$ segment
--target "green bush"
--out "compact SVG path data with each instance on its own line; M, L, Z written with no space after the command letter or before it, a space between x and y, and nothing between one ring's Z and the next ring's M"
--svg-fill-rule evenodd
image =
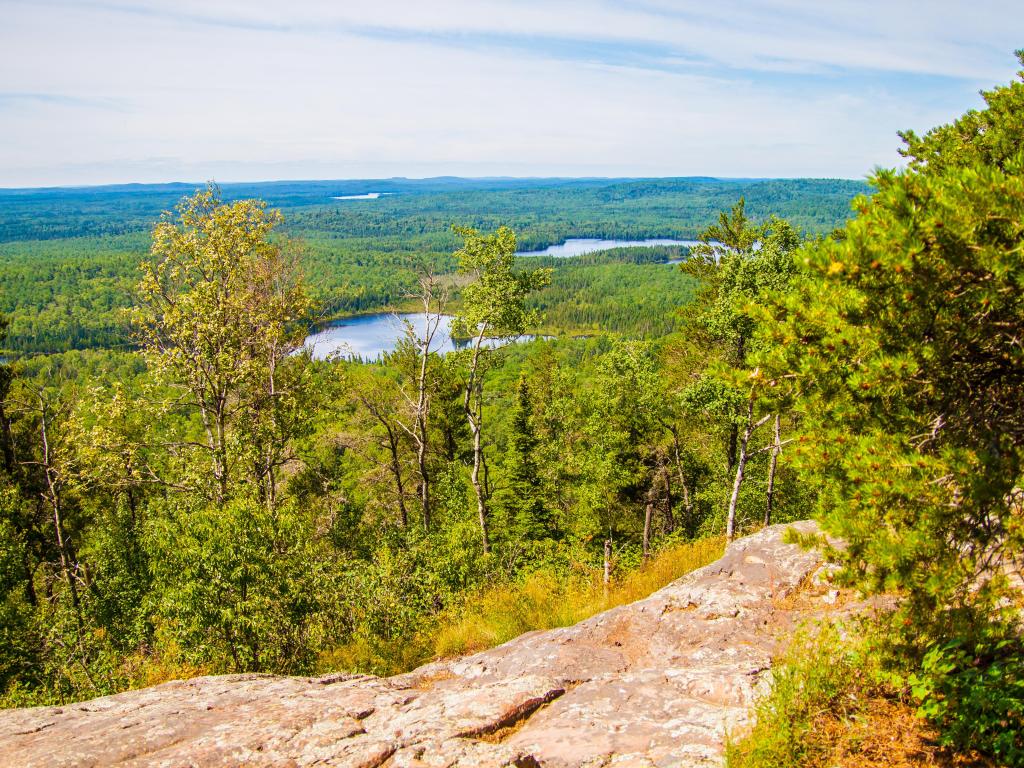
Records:
M919 712L940 727L941 743L962 750L975 749L992 755L1008 766L1024 766L1024 646L1018 637L987 637L972 644L960 638L932 646L924 656L920 671L907 677L913 694L919 700Z
M154 579L152 616L165 637L183 650L183 661L218 671L244 672L271 669L288 673L300 672L311 664L319 639L329 631L325 626L337 591L335 560L317 535L312 521L289 504L271 512L262 504L240 499L221 506L210 505L176 508L154 520L148 535Z
M755 723L749 732L727 744L726 756L728 768L794 768L816 764L828 755L831 744L816 731L820 719L825 715L845 723L857 715L865 701L864 693L878 689L883 679L880 658L867 641L843 642L838 627L826 624L817 635L808 634L798 637L772 670L770 691L756 704L754 711Z

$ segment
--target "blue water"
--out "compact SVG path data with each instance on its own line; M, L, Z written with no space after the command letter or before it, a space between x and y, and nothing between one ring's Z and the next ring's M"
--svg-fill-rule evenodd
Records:
M382 198L380 197L395 194L390 192L368 192L370 193L336 196L331 198L335 200L372 200Z
M615 240L575 238L568 239L562 244L550 246L542 250L519 252L518 256L546 256L566 258L617 248L628 247L676 246L684 246L691 247L698 244L695 240L678 240L661 238L640 240Z
M314 358L321 360L336 356L374 361L395 350L398 342L406 334L406 323L410 323L418 336L422 336L426 328L426 316L422 313L376 313L336 321L306 338L305 346L311 349ZM468 346L468 341L453 342L450 333L452 316L442 316L441 323L436 332L430 350L442 354ZM524 341L536 338L531 335L522 335L519 340ZM486 344L493 347L500 342L489 339Z
M394 351L398 342L405 334L406 322L411 323L420 337L425 331L425 315L421 313L376 313L335 321L307 337L305 344L311 349L314 359L325 359L332 356L377 360L384 354ZM519 252L518 256L540 256L569 257L622 247L664 246L669 245L693 247L697 241L666 239L623 240L589 239L575 238L539 251ZM450 336L451 316L443 316L430 350L443 354L466 346L468 342L454 342ZM372 199L380 193L369 193L363 196L353 196L337 199ZM519 340L524 341L536 338L531 335L523 335ZM492 340L487 345L494 346L499 342ZM679 263L678 258L668 263Z

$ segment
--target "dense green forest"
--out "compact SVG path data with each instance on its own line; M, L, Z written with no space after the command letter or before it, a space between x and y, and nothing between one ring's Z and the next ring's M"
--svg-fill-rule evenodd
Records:
M0 365L0 691L5 706L69 701L190 674L264 671L300 674L338 668L388 673L507 637L509 632L563 623L608 605L622 585L663 572L667 559L697 565L718 553L721 542L770 523L814 516L847 547L833 552L845 587L900 598L856 634L836 630L779 673L753 732L729 746L734 766L830 765L820 734L843 732L880 699L912 708L932 724L944 745L1024 766L1024 677L1019 570L1024 548L1024 346L1024 82L985 93L988 107L923 135L905 134L906 169L877 171L843 227L846 182L600 181L432 190L347 205L280 206L207 188L187 195L147 231L129 217L122 230L83 192L66 231L55 217L18 216L7 231L54 237L5 244L3 276L13 349L33 349L27 327L71 351L19 356ZM311 317L400 300L433 317L378 364L314 360L300 349ZM567 236L698 236L679 265L664 263L678 252L630 250L569 260L516 258L516 251ZM465 348L442 356L429 346L443 313L451 313ZM491 347L536 327L558 330L557 338ZM371 298L357 308L338 297L361 293ZM146 191L135 217L150 212ZM32 207L26 192L13 209Z
M846 216L848 199L867 190L863 182L824 179L748 180L701 178L659 179L401 179L276 182L222 185L225 201L259 197L288 215L288 228L307 234L321 233L328 237L373 238L376 247L388 249L394 240L433 235L437 252L451 249L450 223L455 222L484 227L508 224L521 233L520 243L527 249L546 246L570 236L630 237L636 235L694 237L715 212L740 196L746 196L755 216L784 215L805 230L826 230ZM195 189L195 185L122 185L86 188L0 189L0 242L109 236L148 231L157 217ZM387 193L379 199L338 201L334 198L371 192ZM415 243L418 248L432 242L427 239Z
M301 266L317 304L317 319L399 306L415 285L416 266L427 264L440 273L454 271L452 224L488 229L507 224L516 230L522 250L540 248L573 237L639 238L656 237L693 238L722 207L745 195L753 216L785 215L804 231L821 234L839 226L850 213L849 201L867 188L859 182L824 180L737 181L705 179L642 181L604 180L422 180L418 181L312 182L224 186L225 200L256 195L281 208L286 220L277 233L301 251ZM6 346L14 352L45 352L123 346L132 343L125 309L133 305L139 265L149 248L149 227L183 195L181 184L72 190L0 190L0 308L11 320ZM573 269L572 274L557 278L550 294L537 300L548 309L564 305L571 284L586 291L573 299L588 308L553 319L555 327L591 332L599 323L607 331L641 332L645 326L610 310L648 293L661 309L679 305L687 296L661 280L669 272L644 269L628 275L622 295L615 290L628 271L583 260L590 270L575 270L578 260L553 265ZM331 201L331 197L367 191L393 191L395 195L374 200ZM650 328L667 329L673 321L663 314L651 320ZM641 258L632 253L604 259L631 263Z
M611 278L636 306L595 305L593 311L639 327L679 307L645 303L643 271L650 270L687 300L697 294L697 276L663 262L679 250L592 255L555 270L552 259L516 259L517 241L511 230L458 230L464 245L448 256L457 267L458 301L449 305L451 278L420 273L420 299L430 313L453 310L469 347L440 357L414 331L381 365L316 361L297 353L313 299L297 265L299 257L272 236L281 216L255 201L222 202L214 188L185 199L175 217L157 224L131 313L139 351L89 350L24 357L12 366L3 403L7 450L3 574L8 652L1 666L8 704L62 700L197 671L308 671L340 665L384 673L478 641L453 639L453 627L480 593L526 580L546 585L553 606L572 596L597 608L606 603L589 597L604 571L607 541L617 579L626 583L641 564L692 541L759 522L771 497L776 519L792 518L806 501L790 469L736 447L732 417L715 404L682 405L712 359L732 359L731 331L714 328L728 300L705 287L692 317L645 329L646 341L600 333L489 349L484 338L513 336L564 315L556 298ZM777 219L759 226L739 206L732 216L750 241L741 257L768 269L801 241L795 229ZM751 478L730 507L728 477L740 460ZM542 322L539 298L551 291L551 316ZM696 341L669 331L684 322Z

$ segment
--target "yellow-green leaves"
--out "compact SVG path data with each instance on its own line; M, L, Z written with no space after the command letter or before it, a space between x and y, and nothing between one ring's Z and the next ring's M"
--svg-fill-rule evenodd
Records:
M457 326L465 336L474 336L482 332L484 336L507 337L520 335L541 319L537 314L526 309L525 300L528 294L550 283L551 269L515 270L516 235L507 227L500 227L494 233L482 234L473 229L456 227L454 231L464 239L464 245L455 255L459 263L459 272L471 279L462 291L462 305L457 317Z
M292 253L271 236L281 219L279 212L268 211L263 201L247 200L223 203L216 188L211 186L182 201L175 216L167 215L154 227L151 260L143 265L135 321L150 368L159 382L180 392L176 403L198 415L203 431L188 442L206 454L207 474L217 499L225 499L234 476L233 465L246 455L245 465L264 468L247 481L272 496L272 468L284 443L277 434L284 424L295 424L294 412L301 404L302 373L292 370L298 361L291 355L301 345L306 328L295 320L308 316L311 306Z

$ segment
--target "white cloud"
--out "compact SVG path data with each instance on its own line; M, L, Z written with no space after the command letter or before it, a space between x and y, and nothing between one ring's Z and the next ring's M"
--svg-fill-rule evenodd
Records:
M176 20L184 24L234 25L296 33L369 30L441 34L483 34L662 45L724 65L743 68L842 67L972 77L1000 76L1005 55L1020 41L1024 20L1014 0L980 0L966 7L962 0L932 0L926 4L909 0L776 0L761 2L746 0L646 0L614 2L607 0L378 0L372 3L317 0L283 3L278 0L57 0L20 0L36 7L65 5Z
M958 25L954 7L936 4L921 24L899 9L873 13L869 3L829 5L828 16L799 0L771 3L582 3L563 0L338 3L307 0L285 4L265 2L16 2L0 0L0 185L127 181L419 175L440 173L538 175L863 175L872 165L896 163L897 128L926 128L976 104L976 86L1007 79L1012 67L1008 49L987 41L1010 36L1014 13L984 5ZM878 71L961 76L911 102L885 85ZM4 99L2 93L45 96Z

